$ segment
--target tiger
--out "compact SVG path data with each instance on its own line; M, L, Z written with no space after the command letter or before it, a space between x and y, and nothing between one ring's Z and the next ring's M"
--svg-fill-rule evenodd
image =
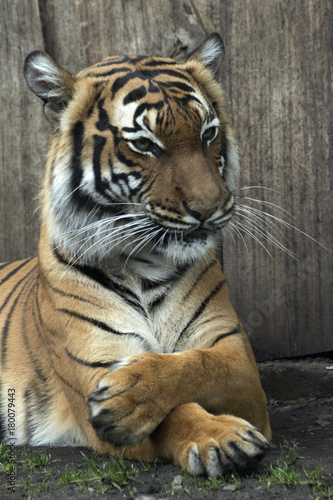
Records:
M41 223L38 257L0 264L1 398L1 439L8 444L26 445L85 446L100 454L136 461L171 463L197 475L216 476L229 469L246 470L256 466L269 449L271 432L266 400L251 346L240 321L230 302L228 286L221 265L221 234L233 215L239 162L236 142L227 118L219 72L225 50L220 34L212 33L195 49L180 60L158 56L110 56L75 75L67 72L42 51L31 52L26 59L23 72L28 86L44 104L44 112L53 130L40 197ZM7 423L8 400L14 404L15 425Z

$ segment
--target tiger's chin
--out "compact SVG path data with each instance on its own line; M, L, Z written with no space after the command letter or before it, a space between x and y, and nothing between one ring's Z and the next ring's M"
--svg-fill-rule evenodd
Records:
M213 252L217 244L217 233L213 233L206 231L201 231L181 235L177 234L170 234L167 239L165 239L162 245L154 245L151 243L141 250L135 257L148 257L153 255L157 255L168 263L172 263L175 265L184 265L195 261L208 255Z

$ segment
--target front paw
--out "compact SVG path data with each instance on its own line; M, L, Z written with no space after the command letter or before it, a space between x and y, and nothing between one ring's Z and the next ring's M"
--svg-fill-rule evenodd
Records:
M263 457L269 449L269 444L263 435L254 427L246 421L229 415L225 415L216 417L209 415L204 422L194 425L188 437L188 442L182 443L183 448L180 453L179 463L190 472L195 475L200 475L205 474L211 477L215 477L229 470L237 469L243 471L249 471L256 467L258 463Z
M117 446L139 443L152 433L170 411L170 405L163 397L160 378L161 374L159 368L161 364L161 356L153 353L146 353L141 355L128 357L114 363L111 368L112 371L104 376L99 383L96 390L89 395L88 402L90 409L90 416L89 420L101 440L109 442Z

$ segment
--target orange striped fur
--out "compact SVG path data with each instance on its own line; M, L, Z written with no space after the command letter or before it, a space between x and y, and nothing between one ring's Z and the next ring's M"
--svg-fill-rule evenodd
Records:
M33 52L26 60L25 77L32 91L44 101L45 114L54 127L41 198L42 224L37 258L0 265L1 407L3 439L9 443L12 436L6 420L8 393L14 389L16 414L15 436L17 444L46 445L83 445L117 456L125 447L124 456L136 460L167 461L187 468L192 473L214 476L231 467L246 468L256 463L267 451L270 431L265 399L250 344L229 299L228 287L220 266L219 249L221 231L233 215L235 184L238 170L237 149L223 108L223 94L216 76L224 53L220 35L212 34L182 62L160 57L111 57L73 76L61 68L42 52Z

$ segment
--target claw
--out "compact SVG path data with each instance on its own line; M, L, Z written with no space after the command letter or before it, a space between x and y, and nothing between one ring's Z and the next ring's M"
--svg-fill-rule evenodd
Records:
M188 454L188 458L189 468L191 473L197 475L203 475L205 472L205 468L203 463L201 459L198 447L194 442L190 449Z

